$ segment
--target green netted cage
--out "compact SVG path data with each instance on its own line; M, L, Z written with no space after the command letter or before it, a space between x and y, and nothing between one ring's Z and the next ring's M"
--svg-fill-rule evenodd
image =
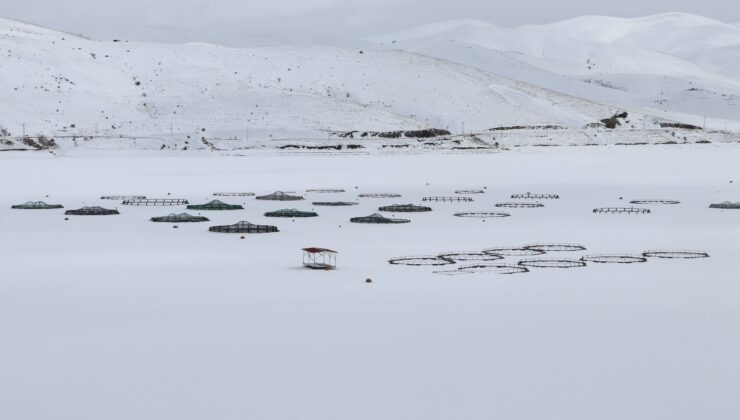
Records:
M225 203L219 200L213 200L205 204L197 205L188 205L186 209L193 210L240 210L244 208L240 205L234 205Z
M68 210L64 213L67 215L80 215L84 216L107 215L115 215L120 214L118 210L112 209L107 209L97 206L91 207L83 207L79 209L73 210Z
M246 221L242 221L233 225L213 226L208 229L212 232L227 233L267 233L280 232L276 226L262 225L258 225L252 224Z
M166 216L158 217L153 217L149 220L153 222L170 223L189 223L206 222L210 220L206 217L200 216L194 216L187 213L177 214L172 213Z
M317 213L308 211L300 211L296 209L283 209L278 211L266 212L264 215L267 217L284 217L288 218L301 217L317 217L318 215Z
M357 205L360 203L354 202L349 202L337 201L335 202L313 202L312 204L316 206L350 206Z
M397 224L408 223L411 221L407 219L396 219L384 217L383 215L376 213L369 216L351 218L350 221L354 223L382 224Z
M427 212L432 211L432 208L424 206L419 206L411 204L405 204L403 205L393 205L380 207L378 211L389 212Z
M712 204L708 207L715 209L740 209L740 202L735 202L735 203L727 201L724 202L715 204Z
M135 206L173 206L186 205L190 202L186 199L148 199L143 199L122 200L122 205Z
M284 201L296 201L305 199L301 196L293 195L279 191L278 191L271 194L262 196L257 196L256 199L261 200Z
M30 201L23 204L15 205L10 206L13 209L60 209L64 207L62 205L54 204L48 204L42 201Z

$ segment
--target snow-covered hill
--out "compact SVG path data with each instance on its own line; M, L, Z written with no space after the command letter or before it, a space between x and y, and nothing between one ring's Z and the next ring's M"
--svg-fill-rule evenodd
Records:
M459 63L564 93L617 106L639 109L696 124L702 124L706 115L717 129L740 119L740 65L740 28L690 14L670 13L634 19L586 16L546 25L502 28L483 22L469 20L444 22L393 34L376 37L369 39L388 48L411 51Z
M578 128L612 115L617 109L490 74L479 69L403 51L343 49L334 47L233 49L203 44L178 45L96 41L4 19L0 23L0 91L4 92L0 108L0 125L15 134L48 134L127 136L212 136L245 138L326 137L326 131L419 129L433 127L458 132L463 122L468 130L483 130L493 127L519 125L558 125Z

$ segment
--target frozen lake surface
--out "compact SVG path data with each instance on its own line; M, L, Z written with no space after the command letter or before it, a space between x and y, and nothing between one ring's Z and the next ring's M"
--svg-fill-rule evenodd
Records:
M212 157L208 156L71 157L10 153L0 155L0 334L0 419L369 419L740 419L740 211L708 209L710 203L740 200L740 148L730 145L695 146L566 148L479 155L307 156ZM651 260L640 264L603 264L571 269L536 269L521 275L476 274L450 277L432 273L436 268L391 266L388 258L519 245L536 242L580 243L587 251L546 256L571 257L597 253L640 253L649 249L706 250L712 257L694 260ZM150 217L185 212L185 207L131 207L99 199L100 195L138 194L153 198L188 198L193 205L216 199L246 207L236 211L187 211L209 217L212 222L172 225L148 222ZM426 203L433 212L394 215L413 220L404 225L366 225L349 223L349 217L370 215L387 204L421 204L424 196L453 196L455 190L486 188L469 203ZM64 210L11 210L10 205L39 200L73 209L88 205L117 207L121 215L97 217L64 216ZM309 245L339 250L337 270L328 273L301 269L301 249ZM245 236L210 233L207 227L243 221L278 225L280 233ZM593 214L596 207L628 207L636 199L678 199L678 205L644 205L653 213L644 215ZM558 193L560 200L543 200L544 208L500 209L494 204L512 201L512 193ZM295 192L308 198L298 202L257 201L252 197L212 197L214 192L241 191L265 194L278 190ZM263 217L264 212L284 208L317 211L318 217L292 220ZM487 219L453 217L459 211L506 211L512 217ZM311 201L360 201L353 207L312 207ZM357 198L360 193L399 193L403 198ZM313 188L344 188L341 194L304 193Z

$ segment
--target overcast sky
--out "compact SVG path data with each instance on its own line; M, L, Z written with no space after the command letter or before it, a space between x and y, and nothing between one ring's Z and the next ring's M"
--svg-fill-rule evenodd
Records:
M544 0L292 0L0 0L0 15L75 33L81 33L100 39L122 38L130 40L176 42L202 41L234 46L272 45L287 43L316 44L340 44L359 38L449 19L475 18L503 26L550 22L586 14L595 14L628 17L675 11L699 14L726 22L740 22L740 7L736 0L617 0L613 1L575 0L548 1Z

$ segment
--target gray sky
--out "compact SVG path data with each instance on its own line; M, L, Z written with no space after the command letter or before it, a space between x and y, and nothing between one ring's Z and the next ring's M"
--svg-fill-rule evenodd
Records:
M699 14L726 22L740 22L740 8L735 0L621 0L617 1L569 0L552 1L540 0L345 0L0 0L0 15L102 39L118 38L140 41L188 42L199 41L235 46L270 45L288 43L315 44L343 44L358 38L400 30L436 21L465 18L474 18L505 26L533 23L546 23L586 14L595 14L628 17L675 11Z

